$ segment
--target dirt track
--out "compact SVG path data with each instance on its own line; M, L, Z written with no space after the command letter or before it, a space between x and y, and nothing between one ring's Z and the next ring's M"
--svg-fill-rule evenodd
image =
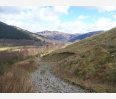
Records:
M86 90L82 89L78 86L72 85L67 82L62 81L61 79L57 77L52 73L51 66L49 63L44 62L40 62L40 60L38 61L40 66L39 67L32 75L32 79L34 87L34 91L36 92L45 93L83 93L87 92Z

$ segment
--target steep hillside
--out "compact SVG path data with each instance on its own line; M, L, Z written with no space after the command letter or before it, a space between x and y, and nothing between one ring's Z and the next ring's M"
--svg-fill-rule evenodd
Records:
M0 45L4 46L7 45L37 45L38 46L44 44L42 43L46 43L44 42L40 39L35 36L32 35L34 34L26 30L13 26L8 25L2 22L0 22ZM42 38L41 35L40 37ZM38 36L39 38L39 35ZM43 38L44 40L44 37Z
M0 38L5 39L26 39L31 40L32 38L30 34L29 33L31 32L26 31L16 27L8 25L4 23L0 22Z
M114 28L110 30L102 33L100 35L96 35L90 38L85 39L70 45L63 49L58 50L48 55L43 57L44 60L48 61L56 62L56 64L54 67L54 72L59 76L64 79L69 80L69 81L84 87L95 91L98 92L116 92L116 28Z

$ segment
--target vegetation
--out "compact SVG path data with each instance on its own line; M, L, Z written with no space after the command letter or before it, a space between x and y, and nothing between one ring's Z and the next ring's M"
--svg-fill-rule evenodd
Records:
M52 46L54 45L49 45L48 47L44 46L39 48L35 46L25 46L5 47L1 47L0 50L0 92L6 93L7 92L12 93L17 92L15 93L20 92L33 92L32 82L31 81L30 77L30 73L36 69L37 69L37 68L39 64L37 62L36 57L37 57L42 54L46 53L52 49L53 49L54 46L54 49L57 49L57 47L56 45Z
M14 92L33 92L32 83L30 79L30 74L29 76L30 72L31 72L37 68L38 64L36 63L36 59L35 54L36 56L39 52L38 48L33 48L33 47L31 48L27 47L29 48L24 47L19 50L10 50L12 49L3 51L0 52L0 92L11 92L9 93Z
M56 63L56 65L54 67L54 72L59 76L64 79L68 80L76 84L78 84L85 87L86 88L93 90L97 92L116 92L116 28L114 28L110 30L102 33L102 34L97 35L90 38L85 39L70 45L63 49L57 50L48 55L44 57L43 58L47 60L51 60L53 62L57 62ZM67 56L63 53L74 53ZM56 60L57 61L55 61L54 57L55 55ZM58 53L62 53L62 55L60 54ZM64 58L61 58L62 57Z
M0 38L14 39L32 39L32 38L27 32L29 31L20 30L22 29L17 29L16 27L10 26L4 23L0 22Z
M34 47L23 47L16 50L17 49L11 49L3 51L0 52L0 74L2 74L9 69L12 64L17 62L20 61L27 59L30 57L35 55L39 53L40 52L38 48Z
M32 82L31 82L29 73L33 70L35 70L37 67L37 65L35 61L33 61L33 62L29 60L27 61L28 60L21 62L15 64L6 72L2 75L0 77L0 92L5 93L22 93L29 92L33 92Z

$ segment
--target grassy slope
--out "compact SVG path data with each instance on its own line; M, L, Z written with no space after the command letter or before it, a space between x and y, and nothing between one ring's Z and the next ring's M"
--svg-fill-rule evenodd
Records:
M41 53L40 49L39 49L35 47L13 47L14 48L10 47L12 48L2 51L0 51L0 92L11 92L9 93L14 92L33 92L32 84L31 82L29 73L35 69L37 68L38 64L36 63L36 59L35 55L39 54L40 53ZM18 50L16 49L18 48Z
M51 54L44 57L44 59L49 60L56 61L57 63L57 64L54 68L55 73L59 75L59 76L72 82L78 84L87 88L90 89L94 90L98 92L116 92L116 28L114 28L110 30L105 32L100 35L97 35L90 38L88 38L79 42L77 42L66 47L66 48L59 50L56 51ZM72 54L68 54L68 55L65 53L74 53ZM61 58L62 57L64 58Z
M24 93L29 92L27 93L32 92L33 92L32 81L31 83L30 76L30 72L31 72L36 69L38 65L35 61L36 60L30 59L16 63L13 65L12 65L10 69L2 75L0 75L0 92L3 93Z

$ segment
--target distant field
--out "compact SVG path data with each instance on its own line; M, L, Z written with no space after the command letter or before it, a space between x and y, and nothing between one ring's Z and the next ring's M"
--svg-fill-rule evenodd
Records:
M18 51L25 48L31 49L29 48L38 48L35 46L15 46L9 47L7 46L3 47L4 46L0 47L0 51L8 51L6 50L14 51Z
M13 50L19 50L20 47L0 47L0 51Z

